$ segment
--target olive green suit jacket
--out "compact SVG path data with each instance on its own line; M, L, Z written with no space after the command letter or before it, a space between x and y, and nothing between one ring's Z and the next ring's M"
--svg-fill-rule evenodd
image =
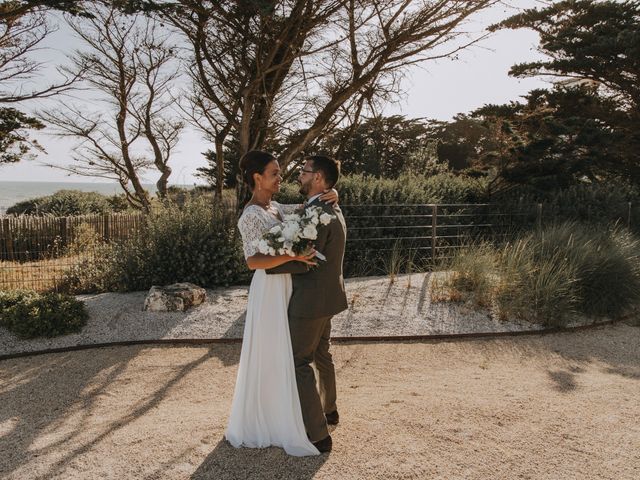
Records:
M315 249L326 257L326 261L318 260L318 266L310 267L302 262L292 261L275 268L267 270L267 274L292 273L293 290L288 312L290 317L309 318L316 318L332 316L348 308L344 284L343 271L343 263L346 240L346 225L340 207L326 204L317 198L308 206L320 206L325 212L336 216L328 225L318 225L318 236L314 243Z

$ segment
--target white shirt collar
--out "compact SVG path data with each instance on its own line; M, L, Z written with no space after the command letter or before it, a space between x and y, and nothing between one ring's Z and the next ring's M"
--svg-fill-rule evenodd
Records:
M322 191L321 193L315 195L307 200L306 200L305 204L308 205L312 203L315 200L322 195Z

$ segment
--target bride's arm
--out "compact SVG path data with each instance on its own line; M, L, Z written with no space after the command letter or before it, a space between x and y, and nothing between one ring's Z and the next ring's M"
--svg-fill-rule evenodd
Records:
M247 265L250 270L267 269L274 268L293 261L297 261L307 265L317 265L313 258L316 251L312 251L309 255L299 255L294 257L287 255L277 255L272 256L263 254L258 251L257 245L262 237L263 233L267 228L262 215L258 215L254 209L252 210L245 210L238 221L238 227L241 234L244 253Z
M338 203L339 199L339 195L337 189L331 189L326 191L319 198L320 200L326 203L334 205ZM302 204L279 204L281 208L284 215L294 213L294 211L302 206Z
M297 261L302 262L308 265L317 265L317 263L313 260L315 255L315 251L313 251L308 255L301 255L293 257L286 255L281 255L273 256L257 253L251 256L246 259L247 265L250 270L271 269L292 261Z

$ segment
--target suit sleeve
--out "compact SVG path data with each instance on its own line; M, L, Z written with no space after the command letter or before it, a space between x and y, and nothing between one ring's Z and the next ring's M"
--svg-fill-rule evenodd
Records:
M314 246L317 251L325 255L325 247L331 235L331 229L335 228L334 219L327 225L323 225L318 228L318 237L314 242Z
M265 270L267 274L281 274L285 273L294 274L298 274L307 273L309 270L309 265L302 262L296 261L292 261L273 268Z

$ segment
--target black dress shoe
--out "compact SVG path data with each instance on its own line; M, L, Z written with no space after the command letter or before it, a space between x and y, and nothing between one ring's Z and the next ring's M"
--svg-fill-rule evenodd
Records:
M332 449L332 439L330 435L325 438L317 442L313 442L313 445L317 448L320 453L326 453L331 451Z
M336 411L329 413L325 414L326 420L328 425L337 425L339 422L339 415L337 409Z

